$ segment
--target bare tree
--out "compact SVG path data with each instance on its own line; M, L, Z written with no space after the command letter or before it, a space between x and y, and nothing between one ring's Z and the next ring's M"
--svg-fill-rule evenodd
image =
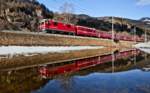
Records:
M74 5L71 3L66 2L61 6L60 7L60 14L58 13L55 14L55 18L56 20L60 20L66 23L71 23L75 24L76 22L74 17L76 16L73 15L74 11Z

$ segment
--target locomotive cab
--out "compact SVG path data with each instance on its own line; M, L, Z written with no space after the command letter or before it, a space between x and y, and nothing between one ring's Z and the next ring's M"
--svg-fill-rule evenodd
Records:
M40 32L47 32L48 28L48 23L49 25L48 19L44 19L40 21L39 26L38 28Z

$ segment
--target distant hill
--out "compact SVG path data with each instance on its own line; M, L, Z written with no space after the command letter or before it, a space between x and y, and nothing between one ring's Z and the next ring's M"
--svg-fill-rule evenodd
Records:
M142 21L146 27L146 28L150 29L150 17L144 17L140 19L141 23Z
M114 22L114 30L117 32L122 32L120 33L126 32L124 33L134 34L134 27L136 27L136 31L139 36L143 35L145 33L144 30L147 29L145 30L150 30L150 25L146 22L142 20L136 20L125 18L115 17L113 18ZM78 15L78 20L77 24L80 25L84 26L93 27L97 29L107 31L111 31L112 27L112 17L92 17L85 15Z
M140 21L145 22L150 22L150 17L144 17L140 19Z

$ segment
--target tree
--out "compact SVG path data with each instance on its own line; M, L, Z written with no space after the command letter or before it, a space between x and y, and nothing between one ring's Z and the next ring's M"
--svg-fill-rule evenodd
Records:
M66 23L71 23L76 24L77 21L75 17L77 16L73 15L74 11L74 5L71 3L65 2L60 8L60 14L58 13L56 13L56 17L54 19L65 22Z

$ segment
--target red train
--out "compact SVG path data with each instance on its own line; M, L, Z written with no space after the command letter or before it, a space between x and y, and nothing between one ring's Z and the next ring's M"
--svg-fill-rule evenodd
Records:
M55 21L50 19L43 19L40 23L39 27L40 31L46 31L47 33L60 34L65 34L74 35L81 36L94 37L106 39L112 39L112 34L105 31L96 30L95 28L91 28L83 26L79 26L71 24L67 24L60 22ZM144 38L142 37L137 36L135 37L131 35L129 36L130 35L118 34L114 34L114 40L120 40L129 41L133 41L137 40L136 41L140 42L144 41Z
M113 55L111 54L107 55L105 55L97 57L95 57L84 59L77 60L74 62L70 64L67 64L62 66L52 67L49 68L48 66L46 67L41 67L39 70L40 74L44 77L51 77L56 75L63 74L67 72L73 72L88 68L93 66L109 62L111 62L113 58ZM128 50L130 51L126 51L114 54L114 60L123 59L121 58L126 58L136 55L136 56L140 54L140 51L136 50Z

